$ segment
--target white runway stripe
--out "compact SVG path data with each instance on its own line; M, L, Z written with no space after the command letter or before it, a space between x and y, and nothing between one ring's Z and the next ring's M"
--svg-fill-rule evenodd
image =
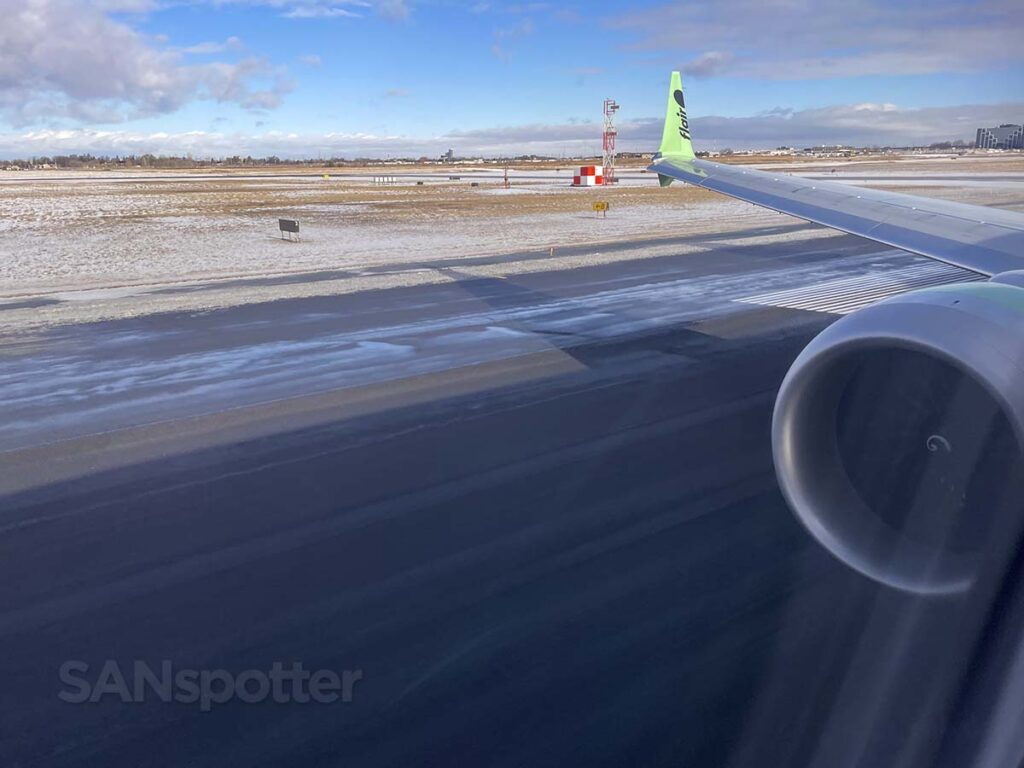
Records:
M916 289L958 282L971 282L985 279L984 277L943 263L930 262L911 265L903 268L873 272L852 277L830 280L812 285L760 294L736 299L741 303L797 309L837 314L846 314L889 297Z

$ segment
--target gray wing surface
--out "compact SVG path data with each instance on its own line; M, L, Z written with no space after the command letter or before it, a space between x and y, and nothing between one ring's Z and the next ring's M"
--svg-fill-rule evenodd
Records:
M804 179L782 173L772 173L696 159L657 156L649 169L663 177L680 180L796 217L989 276L1016 269L1024 269L1024 214L1008 211L846 185L841 183Z

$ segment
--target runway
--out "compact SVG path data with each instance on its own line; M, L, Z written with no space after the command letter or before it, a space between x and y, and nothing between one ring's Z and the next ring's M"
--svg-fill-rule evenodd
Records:
M743 314L746 303L840 313L916 287L977 279L977 275L851 238L824 237L798 243L719 244L715 235L700 238L704 253L518 276L514 279L491 278L472 271L494 263L494 259L437 260L404 266L407 271L432 270L452 280L449 284L263 304L201 314L161 314L135 320L65 326L46 334L0 339L0 385L5 399L7 422L0 438L0 450L9 450L316 394L400 380L543 353L566 370L585 366L571 350L584 345L687 324L694 327ZM750 238L764 238L793 227L752 229ZM289 277L310 281L339 279L336 273ZM202 291L202 284L169 290ZM603 249L629 252L630 244ZM519 254L508 254L507 262L524 258Z
M70 327L0 344L0 388L5 404L0 537L0 764L14 766L279 766L854 765L873 756L845 716L870 710L898 732L921 714L902 695L880 690L920 677L945 659L941 641L920 649L897 670L869 663L908 614L919 632L949 621L956 604L924 605L877 589L831 559L798 527L775 486L768 435L774 396L792 358L835 314L792 306L830 281L857 280L863 297L922 284L921 260L850 237L775 245L710 244L703 253L496 279L458 273L446 284ZM206 712L186 703L104 701L78 705L59 700L61 663L79 659L98 669L109 659L237 672L299 661L308 669L357 670L363 675L349 704L227 702ZM949 269L925 277L937 283L965 276Z

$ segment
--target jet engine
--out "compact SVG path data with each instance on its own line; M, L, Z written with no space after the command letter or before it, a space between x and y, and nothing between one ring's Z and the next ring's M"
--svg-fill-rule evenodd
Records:
M851 567L884 584L917 593L940 594L970 588L994 540L1015 543L1024 523L1024 293L1020 272L986 282L951 285L904 294L843 317L815 338L794 362L783 383L775 407L772 436L776 470L783 493L802 524L822 545Z

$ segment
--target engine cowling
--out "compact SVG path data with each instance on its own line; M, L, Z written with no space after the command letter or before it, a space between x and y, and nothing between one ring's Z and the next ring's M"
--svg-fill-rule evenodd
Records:
M841 561L879 582L917 593L949 593L969 588L994 539L1016 541L1024 521L1024 290L1011 275L1007 280L945 286L904 294L842 318L816 337L794 362L781 387L775 407L772 436L776 470L784 495L806 529Z

